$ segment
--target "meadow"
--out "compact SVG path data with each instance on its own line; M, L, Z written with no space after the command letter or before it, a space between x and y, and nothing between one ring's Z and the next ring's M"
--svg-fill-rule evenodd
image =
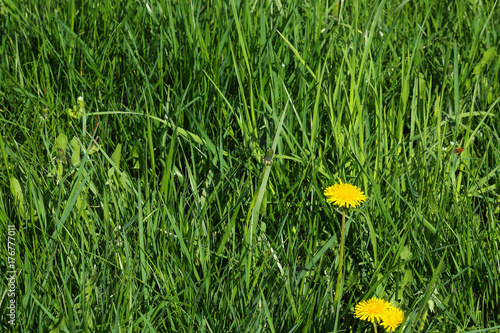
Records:
M355 316L356 305L376 297L403 311L404 319L394 332L500 332L500 56L500 8L497 0L416 1L245 0L67 0L1 0L0 5L0 263L1 269L0 332L390 332ZM324 190L340 182L354 185L367 197L349 210L329 202Z

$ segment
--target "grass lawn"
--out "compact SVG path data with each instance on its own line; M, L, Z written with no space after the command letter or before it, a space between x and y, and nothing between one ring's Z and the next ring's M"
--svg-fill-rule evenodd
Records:
M492 0L421 1L243 0L0 0L0 269L0 332L423 332L500 332L500 3Z

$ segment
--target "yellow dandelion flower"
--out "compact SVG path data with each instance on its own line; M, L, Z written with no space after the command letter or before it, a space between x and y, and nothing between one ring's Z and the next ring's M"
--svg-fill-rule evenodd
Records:
M389 302L379 298L374 297L366 301L362 301L355 306L355 314L354 312L355 317L360 319L369 321L373 323L381 320L382 316L387 310L391 306Z
M339 179L340 184L336 184L326 188L324 194L327 198L328 202L339 206L348 208L351 207L355 208L356 207L366 200L366 196L364 194L359 188L355 186L350 184L344 183Z
M389 331L393 331L403 322L404 318L404 316L403 311L398 308L391 305L382 315L381 318L382 321L381 324L385 329Z

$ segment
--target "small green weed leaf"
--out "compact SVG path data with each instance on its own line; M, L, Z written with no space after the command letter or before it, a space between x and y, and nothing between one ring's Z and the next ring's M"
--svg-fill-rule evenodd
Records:
M111 160L115 163L117 168L119 168L119 165L121 157L122 145L120 144L118 144L116 148L111 157Z
M84 195L81 193L77 198L77 199L75 203L75 207L79 210L83 207L86 207L86 201L84 199Z
M10 179L10 188L14 198L19 208L21 216L24 216L24 197L22 189L19 182L16 178L12 177Z
M76 138L74 137L73 137L70 143L72 150L71 161L72 165L76 165L80 163L81 159L80 158L80 144Z
M68 113L72 118L79 119L81 118L83 114L80 109L76 108L76 106L73 107L75 108L68 108Z
M68 139L66 135L64 134L60 134L56 139L55 141L56 147L63 150L64 151L66 150L68 142Z
M433 300L431 299L429 299L428 302L428 306L430 311L433 312L434 312L434 306L435 304Z
M16 178L12 177L10 179L10 187L13 195L15 199L19 201L24 202L24 198L22 190L19 182Z
M141 146L137 141L136 143L132 149L132 155L134 163L133 169L139 169L140 167L140 159L142 155L142 150Z
M481 70L495 59L497 55L497 49L496 47L492 47L486 51L483 55L483 57L480 62L476 65L473 71L474 74L477 75L481 72Z
M114 173L115 168L114 167L110 167L112 168L108 169L108 182L107 180L106 184L107 186L110 182L110 180Z
M400 284L401 284L402 287L406 286L409 283L413 281L412 269L405 269L404 274L404 276Z
M124 190L125 190L129 193L133 193L132 189L132 185L133 185L129 178L126 174L122 174L120 177L120 181L122 186L123 186Z
M99 148L98 145L93 145L89 152L89 156L90 155L98 151Z
M410 251L408 246L404 246L402 251L400 255L401 259L407 261L405 260L410 260L412 257L412 252Z
M333 18L337 19L339 15L340 5L340 1L337 2L333 5L331 10L331 14Z

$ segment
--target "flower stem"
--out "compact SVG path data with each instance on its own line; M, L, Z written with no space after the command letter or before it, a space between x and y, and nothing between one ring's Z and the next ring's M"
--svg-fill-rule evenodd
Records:
M343 209L342 218L341 235L340 254L338 270L338 275L337 279L336 290L334 299L334 303L339 302L340 302L340 287L342 278L343 268L343 259L344 249L345 227L345 213L346 209Z
M373 323L374 327L374 332L377 333L377 323L375 322Z

